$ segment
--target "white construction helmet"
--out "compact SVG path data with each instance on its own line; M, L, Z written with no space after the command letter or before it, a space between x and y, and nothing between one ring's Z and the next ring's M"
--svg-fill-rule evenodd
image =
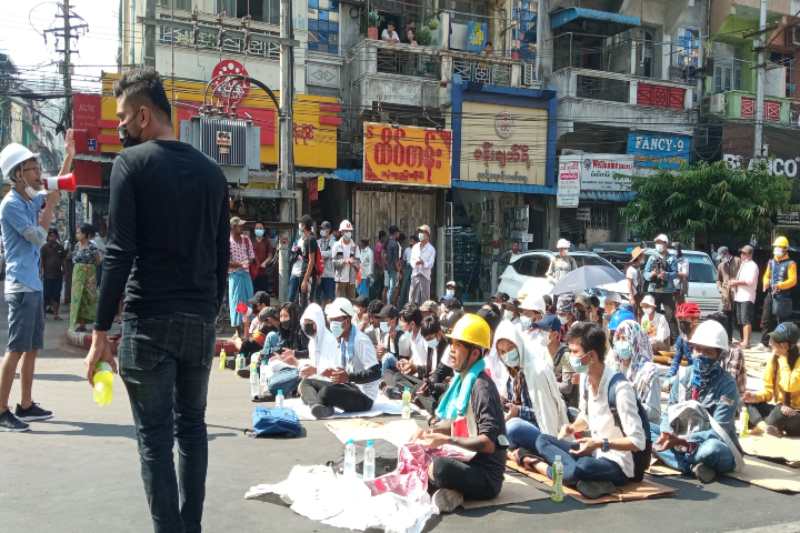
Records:
M22 163L30 159L37 158L40 154L31 152L28 148L18 143L9 143L0 153L0 167L2 171L3 178L10 179L12 170Z
M662 242L666 244L670 244L670 240L666 234L660 234L653 240L656 242Z
M339 231L353 231L353 226L351 222L346 219L341 222L339 227Z
M350 300L341 297L335 299L332 303L327 305L325 309L325 313L328 319L332 319L339 318L343 316L352 317L356 315L355 310Z
M543 297L539 294L532 293L527 295L521 302L518 308L522 310L535 311L545 313L546 311L546 306Z
M720 349L726 351L729 349L729 339L724 327L720 323L715 320L707 320L699 324L691 338L690 343L701 346Z
M571 247L571 243L567 240L562 238L558 240L556 247L558 249L570 249Z

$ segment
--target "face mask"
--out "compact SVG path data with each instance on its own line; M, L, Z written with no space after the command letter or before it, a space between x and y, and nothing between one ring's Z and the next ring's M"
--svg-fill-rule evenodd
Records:
M38 195L41 194L46 194L46 191L38 191L29 185L26 185L25 190L24 188L25 193L28 197L32 199Z
M256 237L261 238L265 235L265 230L263 229L255 229L254 232L256 236Z
M291 321L281 321L280 324L280 328L284 330L290 330L291 326Z
M784 249L780 247L775 247L773 250L773 254L775 258L779 258L783 257L784 253Z
M120 141L121 145L125 148L132 147L142 143L141 139L131 135L129 130L128 130L127 126L122 125L118 127L118 134Z
M503 354L502 358L505 365L511 368L518 368L520 363L520 358L519 353L517 349L513 349Z
M581 362L581 358L570 355L569 357L570 363L573 369L577 373L584 373L588 372L588 364L584 364Z
M526 330L531 328L532 324L532 320L529 316L522 315L520 318L520 323L523 329Z
M645 314L650 317L653 317L655 313L655 308L651 307L645 307L644 310Z
M426 341L428 348L435 349L437 348L439 343L439 338L435 338L430 340Z
M619 358L623 360L627 360L631 359L632 355L632 347L628 341L614 341L614 348L615 352Z
M343 238L347 241L349 241L352 237L352 232L348 231L343 233Z
M303 233L304 231L304 227L301 223L298 227L298 231L299 233Z
M717 359L712 359L706 356L699 354L693 354L693 366L694 372L698 373L699 376L703 377L707 377L714 369L717 363Z
M337 321L331 321L330 325L330 329L334 336L337 338L341 337L344 331L344 327L342 323Z
M666 250L666 245L659 243L655 246L657 252L660 253L664 253Z
M513 311L505 310L503 314L503 316L504 320L511 321L514 319L514 313L512 312Z
M316 328L314 324L309 322L310 323L307 323L303 324L303 332L309 337L314 337L316 332Z
M452 289L447 289L445 293L447 297L451 298L454 297L455 293L456 292Z
M426 235L424 233L420 232L419 234L418 232L418 238L420 242L424 241Z
M329 230L321 230L321 236L326 237L330 234Z
M381 332L384 333L384 334L389 332L389 323L387 322L380 322L380 323L379 327Z

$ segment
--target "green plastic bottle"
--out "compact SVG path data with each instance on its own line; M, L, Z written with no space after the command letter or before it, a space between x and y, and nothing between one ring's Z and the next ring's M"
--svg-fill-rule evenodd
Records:
M113 373L111 365L103 361L97 364L93 378L93 398L95 403L102 407L109 405L112 401L113 397Z
M402 406L401 415L403 419L411 419L411 397L412 399L410 388L407 386L405 386L402 395Z
M225 370L227 361L227 355L225 350L223 346L220 352L219 357L219 370Z
M556 455L555 459L552 466L553 471L552 482L553 483L552 490L550 497L551 501L558 503L562 503L564 499L563 482L563 464L560 456Z

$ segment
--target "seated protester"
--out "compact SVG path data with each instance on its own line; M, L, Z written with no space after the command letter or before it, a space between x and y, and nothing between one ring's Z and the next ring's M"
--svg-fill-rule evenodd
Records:
M520 314L520 330L526 339L544 345L544 340L540 332L533 327L533 323L541 321L546 311L546 305L542 296L538 294L528 294L521 302L519 306Z
M427 353L427 345L424 338L420 333L422 314L419 308L413 304L407 304L399 313L399 328L403 334L400 340L400 351L397 357L392 360L383 359L382 364L383 372L398 372L408 375L414 375L416 366L425 364ZM404 354L403 343L408 347L408 357Z
M445 304L445 311L441 317L440 315L440 322L444 328L445 326L445 319L449 320L451 329L464 313L461 301L454 298Z
M257 318L259 313L270 304L270 295L264 291L257 291L248 302L250 309L250 313L245 317L245 321L248 322L248 327L245 331L249 334L256 332L259 326L259 322Z
M570 328L577 320L575 306L575 300L573 294L563 294L558 297L556 308L556 313L558 318L562 325L562 337L565 337Z
M559 390L550 366L542 364L541 360L530 353L530 343L524 339L520 331L509 322L503 321L499 325L494 337L495 348L501 360L507 368L510 376L507 383L507 393L508 401L505 405L507 434L510 447L523 449L522 453L534 453L536 440L541 433L557 435L560 428L568 422L567 409Z
M547 315L535 325L547 335L547 350L552 360L554 374L558 389L567 407L578 408L578 390L579 376L572 368L569 363L569 353L568 348L562 341L562 324L556 315Z
M583 293L576 296L575 299L574 304L576 320L583 322L591 321L590 314L590 308L591 304L589 295Z
M353 322L359 330L363 332L369 323L367 308L369 304L369 299L365 296L360 296L351 302L356 312L356 316Z
M380 321L379 315L383 306L382 301L376 299L376 300L371 301L367 307L367 318L368 324L363 330L373 343L373 345L377 347L381 338Z
M332 355L335 362L333 367L329 367L321 374L325 379L310 377L304 377L299 386L300 394L304 403L311 406L311 412L317 419L332 417L335 407L347 412L356 412L370 410L377 395L380 378L380 365L377 359L375 349L368 337L358 330L353 323L357 313L347 298L338 298L326 307L326 314L330 324L330 332L339 345Z
M679 326L679 334L676 339L674 346L675 353L667 376L671 378L677 375L683 361L686 361L690 366L692 363L691 354L692 350L689 344L688 340L693 334L699 322L701 314L699 305L694 302L687 301L677 306L675 315Z
M267 362L266 376L259 376L260 379L265 379L267 384L267 391L252 401L272 401L280 389L286 397L292 397L296 392L301 377L297 367L296 351L283 349L282 340L280 333L280 313L276 308L266 307L259 315L259 320L265 324L266 335L260 352L252 355L251 362L257 358L259 373L262 372L262 363Z
M419 430L415 439L424 446L434 449L446 444L451 444L476 452L472 460L466 463L452 458L435 457L429 468L429 490L434 491L433 502L440 512L452 512L466 500L486 500L494 498L500 493L503 484L507 441L501 400L492 380L486 375L483 357L491 345L491 331L488 323L475 314L466 314L456 324L451 335L450 355L455 374L436 410L436 419L428 431Z
M378 315L380 322L379 326L381 334L380 341L376 348L376 353L378 358L382 365L383 373L391 367L396 367L396 362L399 355L400 338L405 333L398 328L399 316L399 311L393 304L388 304L383 307Z
M604 303L604 316L610 321L613 316L620 308L623 303L622 297L619 293L613 292L608 292L605 298Z
M592 295L588 297L588 320L602 326L604 325L604 309L600 305L600 301L597 295Z
M284 353L299 359L304 359L309 357L309 352L308 347L309 341L309 337L302 331L300 321L298 317L299 313L297 305L291 302L287 302L281 306L279 315L280 323L279 334L281 338L281 347Z
M558 438L543 433L536 441L536 450L545 463L526 457L522 464L552 478L552 469L547 466L553 464L556 456L560 456L563 466L563 480L566 485L573 486L587 498L596 498L614 491L615 487L640 478L646 466L640 459L646 455L645 461L649 467L649 444L645 426L647 421L640 416L635 392L631 383L609 366L605 365L606 335L601 326L588 322L578 322L572 326L567 335L571 365L580 375L580 413L574 422L563 427ZM580 432L587 435L574 441L562 439ZM612 410L610 396L614 397L616 416Z
M706 320L697 327L690 341L693 351L693 364L686 376L674 381L669 401L669 414L689 400L696 400L710 415L712 429L695 431L683 439L672 433L668 416L662 419L661 432L653 447L657 455L665 464L686 474L693 473L704 484L714 480L718 475L733 471L741 460L735 422L740 400L735 381L719 364L719 357L729 348L727 332L721 324L713 320ZM654 440L658 430L652 426Z
M432 300L425 300L419 308L423 319L424 318L430 316L436 316L438 319L439 309L439 304Z
M501 397L505 399L506 393L506 385L509 375L505 366L499 358L494 344L484 359L486 367L486 372L492 379ZM485 320L490 325L490 333L493 335L500 323L502 315L497 305L490 302L485 304L478 310L477 315Z
M653 352L667 351L669 349L670 331L669 325L664 315L656 312L656 305L654 297L648 294L642 299L641 306L643 316L640 324L650 339L651 346Z
M518 307L520 302L514 298L503 304L503 320L509 321L514 325L518 327L520 322L520 312Z
M621 323L627 320L636 320L635 316L631 308L627 307L623 307L614 312L610 317L607 327L609 332L609 340L613 343L614 336L615 332Z
M421 333L427 342L429 363L427 365L427 374L420 387L416 389L415 403L433 415L439 399L446 390L454 374L449 351L449 344L438 320L433 317L428 317L422 320Z
M453 299L457 297L456 293L457 285L455 281L451 280L446 283L445 288L445 292L440 298L440 303L443 305Z
M260 357L259 353L265 346L267 339L273 350L280 346L280 337L278 333L279 325L279 313L277 309L273 307L264 307L250 323L249 332L246 338L234 338L233 342L239 354L244 355L248 363L251 362L251 356L258 360ZM247 363L239 369L237 374L241 377L245 378L249 378L250 374L250 367Z
M745 392L744 398L749 414L751 432L755 434L767 433L779 437L783 436L796 437L800 436L800 354L797 343L800 338L800 329L793 322L780 323L770 335L769 341L773 354L766 367L763 379L763 389L757 393Z
M661 423L661 388L658 366L651 361L653 357L649 340L647 336L636 321L632 319L621 322L614 332L613 343L614 364L618 371L623 374L633 386L639 401L646 410L649 421L656 426Z

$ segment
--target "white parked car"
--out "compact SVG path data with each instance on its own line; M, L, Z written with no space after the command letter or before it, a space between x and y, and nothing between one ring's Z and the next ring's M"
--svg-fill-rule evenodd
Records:
M523 253L512 260L501 275L497 292L503 292L515 299L523 285L527 290L538 292L542 294L549 294L552 289L553 285L545 276L553 259L557 256L557 252L546 250L537 250ZM593 252L576 251L570 252L570 256L574 258L578 267L589 266L605 266L618 271L610 262Z
M706 253L698 251L684 250L683 254L689 264L689 285L686 299L698 304L703 316L720 311L721 297L716 283L717 279L717 270L710 256ZM646 249L647 257L656 253L654 249ZM670 254L674 255L675 251L670 249Z

